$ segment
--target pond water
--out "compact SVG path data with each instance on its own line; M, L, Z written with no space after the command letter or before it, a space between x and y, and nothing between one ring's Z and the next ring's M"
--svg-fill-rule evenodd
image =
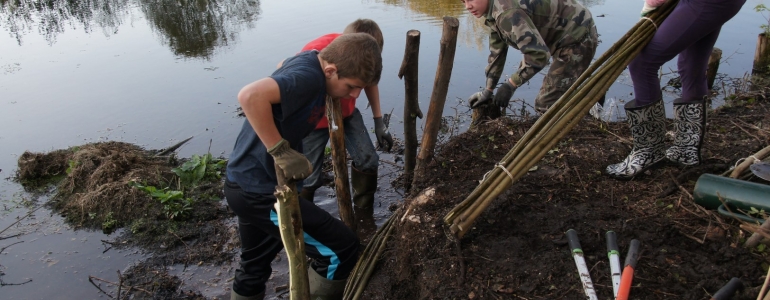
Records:
M421 32L419 68L419 99L423 113L427 111L438 59L443 16L455 16L460 22L457 47L444 115L459 116L458 132L466 131L469 110L463 100L483 86L487 52L484 24L466 13L459 0L340 0L335 2L262 0L95 0L73 1L0 0L0 164L0 230L10 228L0 236L22 235L0 241L0 294L2 299L103 298L88 282L88 275L115 281L117 272L144 256L137 251L104 251L108 246L100 241L112 238L101 233L74 230L58 216L42 208L17 224L13 224L46 199L29 202L31 197L9 179L15 172L17 158L25 151L44 152L92 142L112 140L134 143L147 148L163 148L191 136L195 137L178 151L181 157L206 153L228 156L243 120L237 116L236 94L243 85L271 74L277 62L297 52L307 42L325 33L338 32L356 18L371 18L379 23L385 39L383 76L380 85L383 112L393 114L390 130L398 138L403 138L402 122L404 87L397 75L403 56L407 30L416 29ZM768 20L753 8L764 0L749 0L736 18L725 25L716 46L724 51L719 73L726 78L743 77L751 68L758 33ZM642 1L616 0L583 0L595 17L601 41L597 54L601 54L638 21ZM516 91L514 98L531 105L543 79L541 74ZM632 98L630 80L623 74L606 96L625 102ZM521 53L510 50L505 75L514 71ZM374 126L364 98L357 102L368 128ZM379 181L385 187L397 174L390 172ZM206 295L224 295L222 284ZM671 61L662 69L665 74L677 68ZM399 193L379 193L395 202ZM397 157L384 153L383 161L395 162ZM669 102L676 93L666 95Z

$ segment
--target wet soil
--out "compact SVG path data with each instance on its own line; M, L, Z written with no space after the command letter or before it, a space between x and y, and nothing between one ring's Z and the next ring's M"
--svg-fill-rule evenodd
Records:
M613 291L604 233L611 230L617 233L622 265L632 239L640 240L640 254L630 295L634 299L707 299L733 277L741 278L745 286L733 299L755 299L767 271L768 255L764 245L751 249L744 248L743 243L752 233L739 228L742 222L704 209L693 201L692 190L700 175L705 173L722 174L738 161L770 145L770 106L767 101L739 101L710 112L702 164L694 167L663 164L630 181L620 181L609 177L602 172L607 165L621 161L631 150L629 127L624 123L605 123L586 117L526 175L494 200L476 221L473 228L457 243L441 219L470 194L484 175L506 154L533 123L533 119L516 120L504 118L481 124L439 146L425 177L416 185L417 191L431 187L436 189L434 197L424 205L416 205L412 217L399 221L362 299L586 299L565 233L569 228L577 231L590 275L599 299L612 299Z
M441 219L469 194L535 121L531 118L502 118L479 125L440 144L424 178L416 182L415 191L435 187L436 193L426 204L414 205L413 217L398 222L362 299L586 299L564 231L576 229L599 300L611 298L613 293L604 232L611 230L617 233L622 263L632 238L641 241L640 258L633 278L632 299L706 299L734 276L742 279L746 287L732 299L754 299L763 283L769 256L764 244L749 250L742 245L751 232L741 229L742 222L704 209L693 202L692 190L699 176L705 173L722 174L742 158L747 157L770 144L770 105L767 101L736 101L710 113L702 164L691 168L663 164L630 181L618 181L603 174L605 166L622 160L631 149L629 128L625 123L605 123L586 117L525 176L502 194L481 214L468 234L458 241L449 232ZM153 186L175 181L171 169L182 164L181 160L153 158L153 153L128 144L109 142L46 153L26 153L20 159L19 178L57 178L59 196L51 204L77 227L97 230L114 220L114 229L123 228L120 235L108 244L115 247L138 246L152 255L121 273L122 291L136 298L180 299L206 299L194 286L183 284L169 269L199 265L228 265L237 259L238 240L232 214L221 200L221 180L198 186L193 207L184 216L171 220L158 202L128 186L130 180ZM389 174L380 178L376 216L384 216L412 204L412 198L389 200L402 189L402 180L387 170L398 171L397 163L382 165ZM285 299L286 270L276 266L284 262L279 256L274 263L277 272L269 283L268 299ZM117 283L103 285L105 295L116 296Z

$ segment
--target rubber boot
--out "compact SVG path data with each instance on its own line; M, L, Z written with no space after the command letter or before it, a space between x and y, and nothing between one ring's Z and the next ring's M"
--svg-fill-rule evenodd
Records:
M377 173L366 173L358 170L354 167L351 167L352 172L351 183L353 190L353 196L354 212L356 223L357 233L361 241L366 241L371 234L376 230L376 225L374 221L373 211L374 197L377 187Z
M311 201L309 202L314 202L314 196L316 189L314 188L307 187L303 187L302 191L299 193L299 197Z
M695 165L700 163L701 159L701 150L703 139L705 135L706 115L707 114L705 101L685 103L680 99L674 100L674 116L675 114L674 126L675 132L673 146L666 150L666 154L667 160L684 165Z
M620 179L630 179L648 169L665 158L665 109L662 100L640 107L636 107L636 99L624 105L633 138L633 148L631 152L622 162L608 166L605 171L612 177Z
M265 292L263 292L257 295L253 296L243 296L238 294L234 291L231 290L231 295L230 299L233 300L263 300L265 295Z
M347 280L331 280L319 275L316 271L311 268L308 268L308 282L310 293L310 300L341 300Z

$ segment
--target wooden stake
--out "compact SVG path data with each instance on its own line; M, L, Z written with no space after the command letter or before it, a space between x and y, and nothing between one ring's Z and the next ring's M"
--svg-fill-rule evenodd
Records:
M453 66L453 62L455 53L459 23L458 19L450 16L445 16L442 37L440 43L441 44L438 65L430 104L427 115L425 129L424 127L421 148L416 163L412 188L414 188L414 182L421 177L427 164L432 160L437 137L440 127L450 79Z
M420 39L420 31L416 30L408 30L406 37L406 46L403 61L398 76L404 80L405 88L404 123L404 135L405 139L404 160L404 180L405 190L409 190L411 186L413 172L415 167L415 162L417 151L417 133L416 118L423 119L423 114L420 109L418 98L418 66Z
M707 73L706 71L707 79L707 85L709 89L713 89L713 84L715 80L722 55L722 50L718 48L714 47L710 56L708 64Z
M280 234L287 256L289 266L290 280L290 299L294 300L296 299L309 300L310 296L304 246L304 240L298 194L296 190L296 184L292 181L287 181L281 169L275 165L278 185L274 194L277 199L275 207L278 218Z
M473 109L472 116L471 127L474 127L480 123L485 120L492 120L498 118L502 116L502 112L504 108L492 104L481 108Z
M758 42L757 42L754 60L752 74L759 75L767 74L770 66L770 40L765 33L758 34Z
M337 196L337 201L341 220L352 230L355 232L356 228L356 224L354 218L351 198L345 146L343 120L341 109L340 101L327 96L326 103L327 117L329 121L330 140L333 168L335 175L335 188Z

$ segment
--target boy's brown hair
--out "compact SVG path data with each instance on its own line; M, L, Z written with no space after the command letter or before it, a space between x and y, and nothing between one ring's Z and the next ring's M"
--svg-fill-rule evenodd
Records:
M384 40L382 32L376 22L370 19L358 19L347 25L343 32L344 34L351 33L365 33L370 35L375 38L375 39L379 45L381 52L384 46Z
M329 63L335 64L337 69L337 75L341 78L352 78L361 80L366 86L375 85L379 82L382 69L382 63L381 50L375 38L368 34L364 33L352 33L341 35L335 39L319 53L319 57Z

